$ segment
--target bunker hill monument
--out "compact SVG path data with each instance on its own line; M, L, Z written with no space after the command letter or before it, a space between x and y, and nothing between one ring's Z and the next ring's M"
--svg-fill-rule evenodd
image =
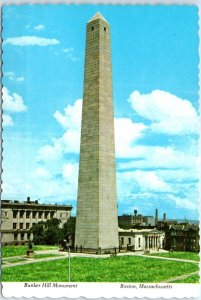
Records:
M101 249L102 252L107 249L113 249L119 247L118 234L118 227L117 206L116 183L115 149L114 132L114 123L113 106L112 83L111 53L110 46L110 27L108 23L100 13L98 13L87 23L86 38L85 68L84 71L84 89L82 115L80 155L79 175L78 184L78 198L76 223L75 246L85 249Z

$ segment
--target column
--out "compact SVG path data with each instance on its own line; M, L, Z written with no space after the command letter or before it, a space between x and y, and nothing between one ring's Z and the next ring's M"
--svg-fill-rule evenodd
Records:
M43 210L42 215L42 221L45 221L45 212Z
M26 220L26 214L27 210L24 210L23 217L23 229L26 229L26 222L27 218Z
M29 223L31 225L29 225L31 229L32 225L33 220L32 222L33 212L31 210L29 218Z
M19 229L19 228L20 224L19 226L20 220L20 216L19 215L20 213L18 209L17 214L17 219L16 217L17 223L17 229Z

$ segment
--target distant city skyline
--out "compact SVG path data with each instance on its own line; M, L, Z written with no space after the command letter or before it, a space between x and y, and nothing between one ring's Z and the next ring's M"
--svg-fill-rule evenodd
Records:
M10 5L3 7L3 94L4 126L3 137L4 141L3 168L3 188L2 199L15 199L26 200L27 196L48 203L64 203L73 205L73 215L76 211L81 112L83 88L85 39L85 24L97 11L101 12L111 25L113 81L113 89L115 120L118 209L118 214L130 214L136 209L146 215L151 215L155 208L167 213L167 219L198 219L199 204L198 193L198 141L199 137L198 106L198 67L199 61L198 10L197 6L154 6L72 5Z

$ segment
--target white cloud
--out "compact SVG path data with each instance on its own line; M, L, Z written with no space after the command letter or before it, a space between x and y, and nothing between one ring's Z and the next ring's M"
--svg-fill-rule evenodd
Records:
M17 77L14 72L5 72L3 75L8 78L8 79L12 81L22 82L26 79L22 76Z
M153 171L131 171L129 172L119 173L118 177L126 184L126 182L131 183L132 187L136 184L141 190L145 192L147 191L166 192L170 192L171 188L169 184L168 184Z
M195 169L198 163L198 159L195 152L194 154L189 152L181 151L175 149L171 147L148 146L139 146L137 145L133 147L132 155L133 153L133 158L136 158L137 160L121 163L119 164L119 168L121 169L140 168L138 169L149 168L160 168L179 169L177 168L184 169Z
M115 135L116 155L118 157L129 157L134 155L135 149L133 149L133 145L134 141L141 137L144 133L145 129L147 128L144 124L140 123L134 123L131 119L125 118L115 118Z
M50 175L49 171L42 167L38 167L33 173L34 178L35 177L44 178L49 178L50 176Z
M73 61L78 61L79 59L73 55L74 49L75 48L70 47L68 48L64 48L63 51L65 53L66 57Z
M78 129L80 130L81 121L82 105L82 99L79 99L75 101L73 105L68 105L64 110L64 114L60 113L62 112L56 111L54 114L54 116L58 123L64 127L66 129Z
M38 26L37 24L34 28L34 29L39 31L44 29L44 25L40 24Z
M26 79L22 76L18 77L16 79L17 82L21 82L25 80Z
M57 160L61 158L63 154L68 153L79 153L80 141L80 132L81 120L82 100L78 98L73 105L68 105L64 110L64 114L58 111L54 112L54 117L57 121L65 130L64 134L59 138L53 140L51 145L45 145L39 149L39 159L45 161L52 160Z
M199 122L198 115L195 109L192 105L190 101L182 99L168 92L163 91L159 90L155 90L148 94L141 94L137 91L134 91L130 96L129 101L131 104L133 109L141 116L148 119L152 122L151 126L152 132L157 132L171 134L185 134L198 133L199 129Z
M11 95L10 96L9 90L5 87L4 86L2 90L3 106L3 110L14 113L22 112L27 110L27 107L24 105L23 100L21 96L15 93L14 93Z
M3 120L3 126L13 126L14 125L13 122L12 117L6 114L3 114L2 118Z
M65 53L69 53L73 51L74 49L71 47L67 48L64 48L63 51Z
M59 138L54 140L52 145L46 145L40 149L40 159L47 159L49 158L55 159L63 154L61 153L79 153L80 141L81 116L82 112L82 100L78 98L73 105L68 105L64 110L64 114L59 111L54 112L54 117L61 126L66 130L64 134ZM143 135L147 127L141 123L135 123L131 120L127 118L115 118L115 131L116 153L117 157L132 157L136 155L141 155L141 149L137 148L137 149L132 145L134 141Z
M44 46L55 45L59 44L59 41L57 39L53 39L45 38L34 36L22 36L20 37L14 37L8 38L2 43L5 44L10 44L14 46Z
M78 171L79 167L78 163L67 163L63 165L62 169L62 173L65 180L65 181L74 185L77 186L78 178Z
M189 199L185 197L184 198L177 196L173 195L169 195L168 198L169 200L174 202L176 206L176 207L183 208L188 209L186 210L191 210L198 211L199 207L199 204L197 200L196 202L191 199Z
M62 155L62 149L59 143L54 142L53 146L49 145L46 145L44 146L39 149L39 155L38 159L40 160L47 161L54 161L60 159Z

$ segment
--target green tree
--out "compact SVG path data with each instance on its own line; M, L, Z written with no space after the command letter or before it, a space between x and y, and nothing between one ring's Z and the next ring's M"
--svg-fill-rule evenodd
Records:
M30 231L31 232L33 233L33 240L34 244L40 245L45 244L45 222L41 221L39 222L33 226L32 227Z
M32 227L30 231L33 233L33 240L34 244L43 245L41 244L53 245L58 244L60 239L61 239L61 228L59 228L59 225L61 221L58 219L54 218L49 220L48 220L45 222L41 221L33 226Z
M46 229L45 232L45 244L49 245L53 245L58 244L61 238L61 228L59 228L59 226L61 222L61 220L54 218L53 219L47 220L45 224Z
M75 232L75 226L76 218L74 217L70 217L63 225L61 233L61 239L63 240L65 239L69 244L69 241L74 248Z

